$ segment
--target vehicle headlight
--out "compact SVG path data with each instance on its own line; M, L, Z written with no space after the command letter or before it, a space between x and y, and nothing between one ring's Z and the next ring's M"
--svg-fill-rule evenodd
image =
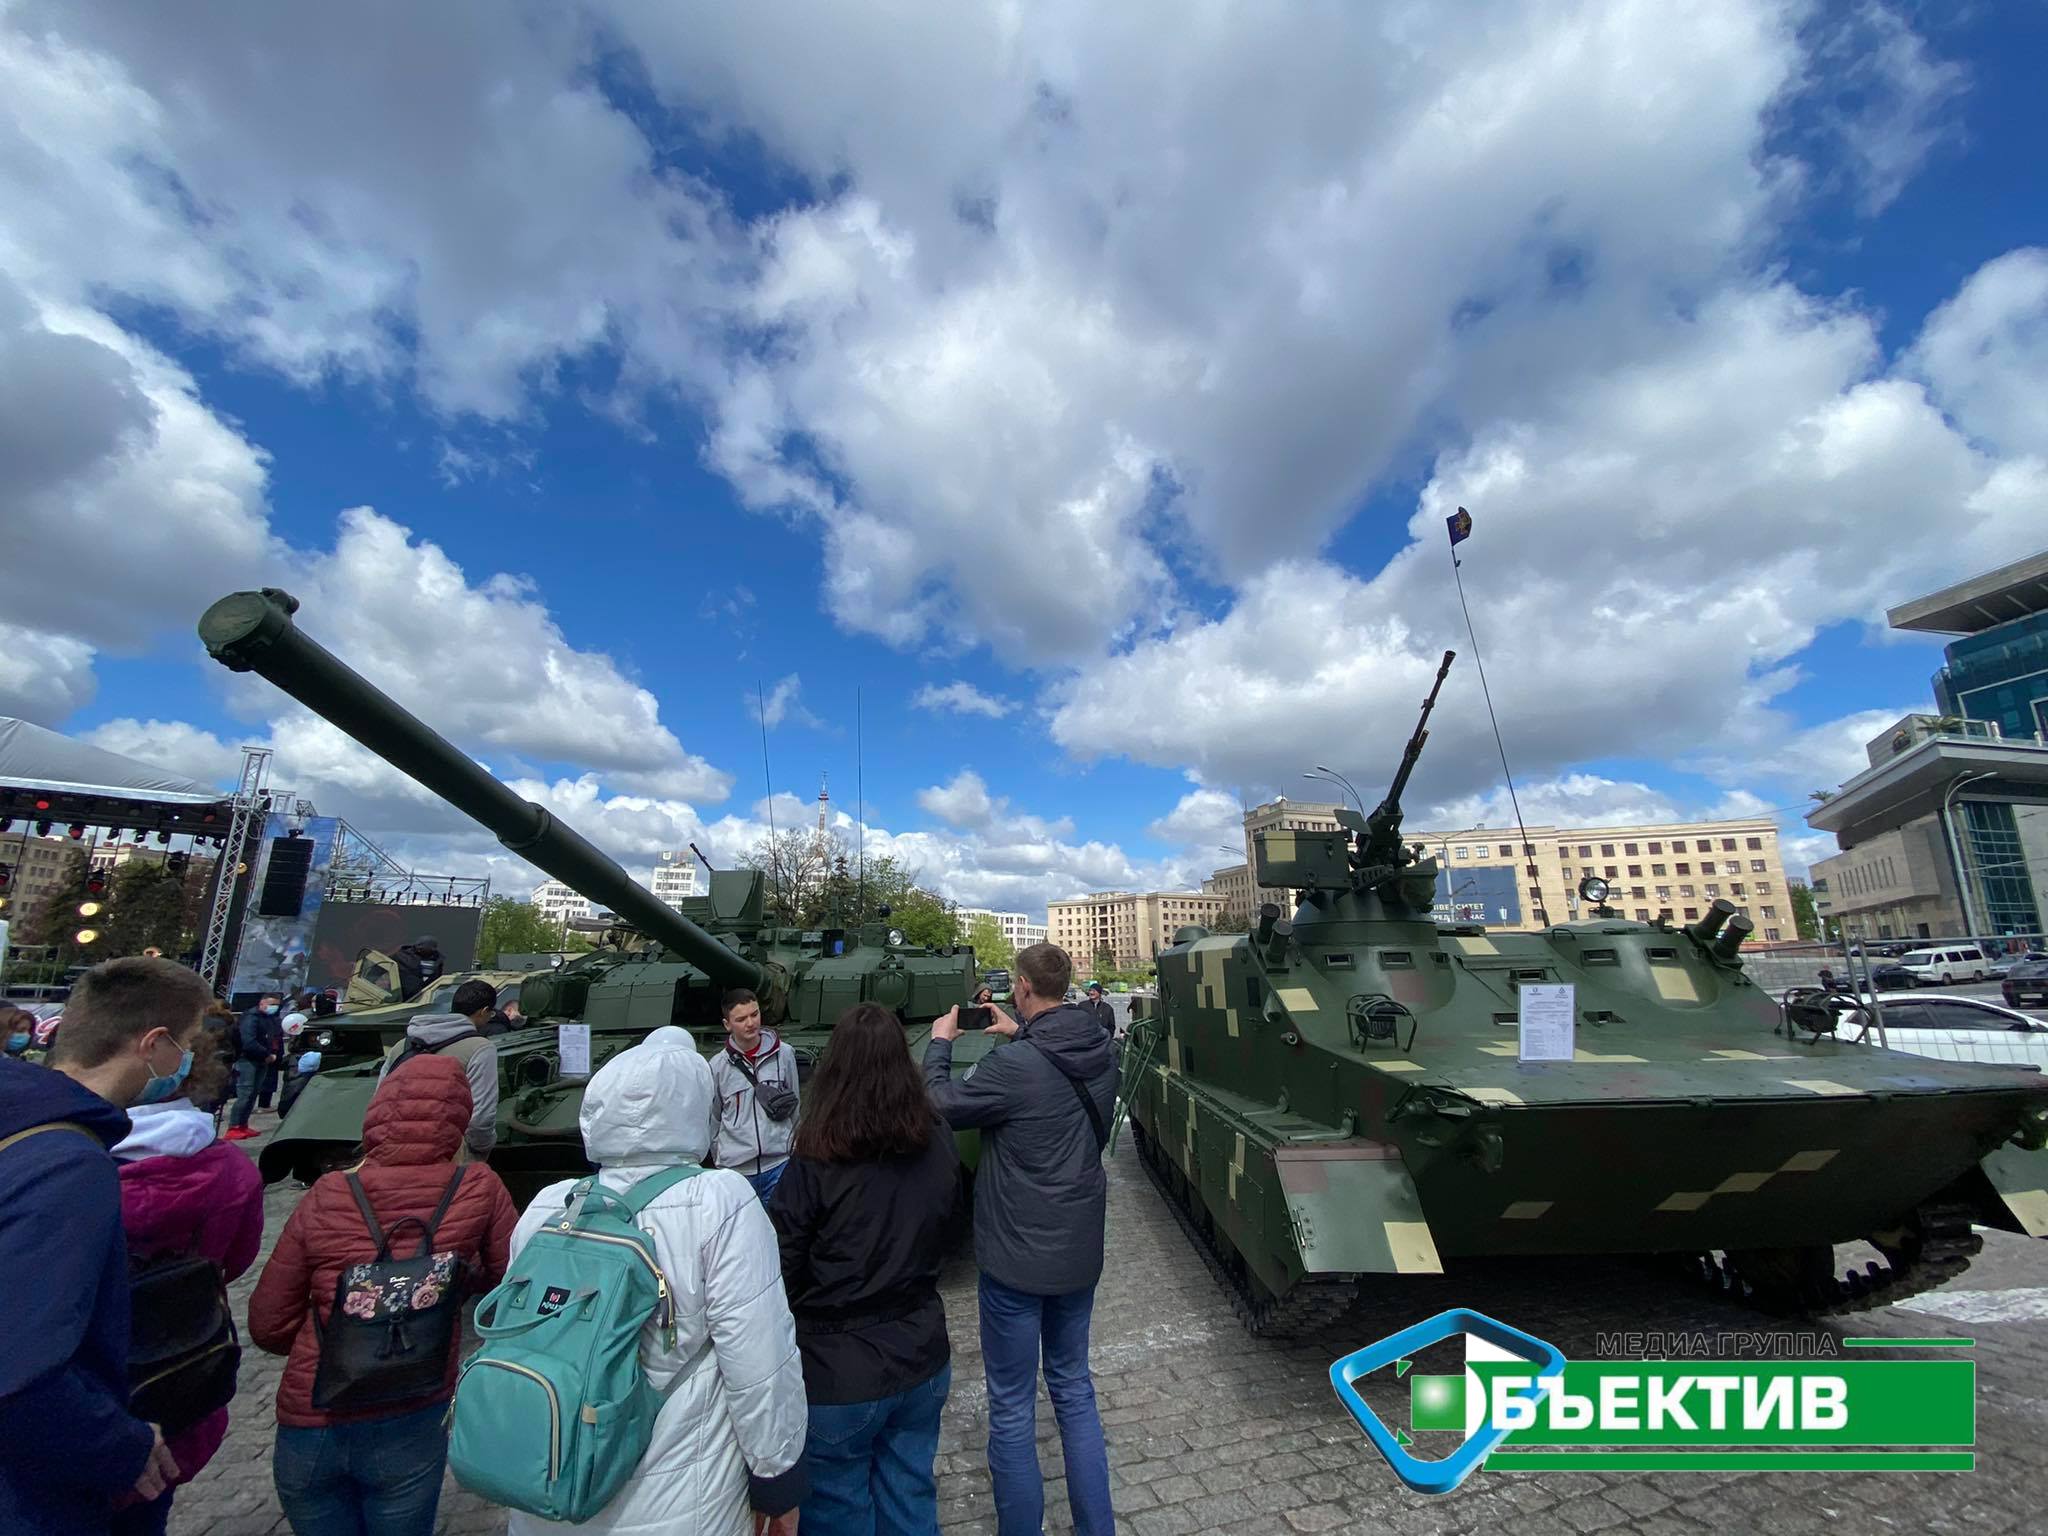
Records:
M314 1044L324 1050L333 1046L335 1039L334 1032L330 1029L322 1029L313 1036Z
M1604 904L1610 892L1609 883L1601 877L1588 875L1579 882L1578 891L1581 898L1596 905Z
M905 942L905 936L901 929L890 928L886 936L888 945L895 947L902 946Z

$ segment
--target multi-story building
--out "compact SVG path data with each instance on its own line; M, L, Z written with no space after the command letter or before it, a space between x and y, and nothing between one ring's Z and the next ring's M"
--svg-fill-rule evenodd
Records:
M565 925L574 922L594 919L596 915L594 904L560 881L549 880L536 887L528 900L549 922Z
M95 844L89 849L88 857L91 868L104 872L110 872L132 862L162 864L172 850L162 846L153 847L131 842L123 842L118 844L108 843Z
M77 876L86 852L84 844L64 838L32 837L25 834L13 841L0 838L0 866L7 867L6 904L0 915L8 919L15 942L22 942L49 897L69 885Z
M1209 925L1225 908L1224 898L1210 892L1101 892L1048 904L1049 939L1068 953L1078 978L1095 968L1097 955L1107 953L1118 970L1131 970L1150 963L1158 951L1171 943L1174 930L1193 924Z
M1877 938L1973 937L2016 942L2042 934L2048 873L2048 550L1888 610L1894 629L1960 637L1945 647L1945 665L1932 680L1941 715L1909 714L1866 745L1868 767L1807 816L1808 824L1834 834L1843 852L1815 863L1813 873L1830 884L1830 915L1849 934Z
M1529 931L1583 916L1576 887L1586 876L1598 876L1610 883L1609 908L1637 920L1695 921L1715 899L1728 899L1754 924L1759 940L1791 940L1797 935L1775 823L1763 817L1704 821L1573 827L1546 824L1439 831L1407 829L1402 837L1439 861L1437 917ZM1248 860L1256 833L1277 828L1337 831L1336 805L1281 800L1254 808L1245 818ZM1255 899L1290 909L1294 893L1260 886Z
M698 869L695 857L687 850L672 852L659 852L649 885L656 899L678 910L680 902L699 894Z
M955 909L959 936L965 941L974 922L983 917L993 920L1006 941L1015 949L1020 950L1030 945L1046 941L1049 926L1044 922L1033 921L1031 914L962 907Z
M1248 919L1254 908L1250 864L1239 863L1216 871L1202 883L1203 892L1222 897L1224 904L1224 910Z

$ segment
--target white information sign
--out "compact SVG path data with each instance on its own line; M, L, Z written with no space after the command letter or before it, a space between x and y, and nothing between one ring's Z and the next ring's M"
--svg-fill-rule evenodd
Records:
M1574 1058L1575 1036L1575 984L1524 984L1519 989L1519 1024L1518 1059L1523 1062L1570 1061Z
M591 1055L590 1026L583 1024L564 1024L558 1026L558 1047L560 1070L563 1077L588 1077L591 1072Z

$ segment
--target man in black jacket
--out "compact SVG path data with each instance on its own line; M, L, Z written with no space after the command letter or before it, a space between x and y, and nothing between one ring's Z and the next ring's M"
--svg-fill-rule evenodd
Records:
M1103 984L1093 980L1088 986L1084 1006L1090 1010L1107 1036L1114 1036L1117 1022L1116 1013L1112 1005L1105 998Z
M1038 1531L1042 1524L1044 1493L1035 1440L1035 1399L1040 1359L1061 1435L1071 1512L1077 1536L1110 1536L1114 1529L1106 1450L1087 1357L1093 1294L1103 1268L1106 1180L1101 1160L1117 1088L1116 1051L1090 1009L1061 1003L1072 977L1068 956L1052 944L1036 944L1019 953L1013 969L1014 1022L998 1007L990 1032L1010 1037L957 1082L951 1075L953 1043L959 1032L957 1008L935 1022L923 1065L934 1104L955 1129L980 1128L982 1146L975 1187L975 1251L979 1270L980 1329L989 1404L989 1459L999 1523L1006 1529Z
M242 1014L237 1033L238 1053L234 1068L235 1100L225 1140L245 1140L260 1134L248 1126L262 1085L267 1075L274 1073L284 1048L279 995L265 993L255 1007Z

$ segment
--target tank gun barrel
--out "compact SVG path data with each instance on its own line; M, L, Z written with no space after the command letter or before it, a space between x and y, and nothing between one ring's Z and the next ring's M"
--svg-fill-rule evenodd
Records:
M1398 769L1384 798L1368 819L1367 830L1369 845L1398 844L1398 833L1402 816L1401 799L1427 739L1427 724L1456 653L1448 649L1444 654L1430 691L1422 704L1418 723L1405 745Z
M667 906L574 829L506 787L466 755L296 627L297 599L278 589L233 593L212 604L197 627L210 656L234 671L254 671L411 778L487 827L508 849L628 921L724 986L772 990L767 972Z

